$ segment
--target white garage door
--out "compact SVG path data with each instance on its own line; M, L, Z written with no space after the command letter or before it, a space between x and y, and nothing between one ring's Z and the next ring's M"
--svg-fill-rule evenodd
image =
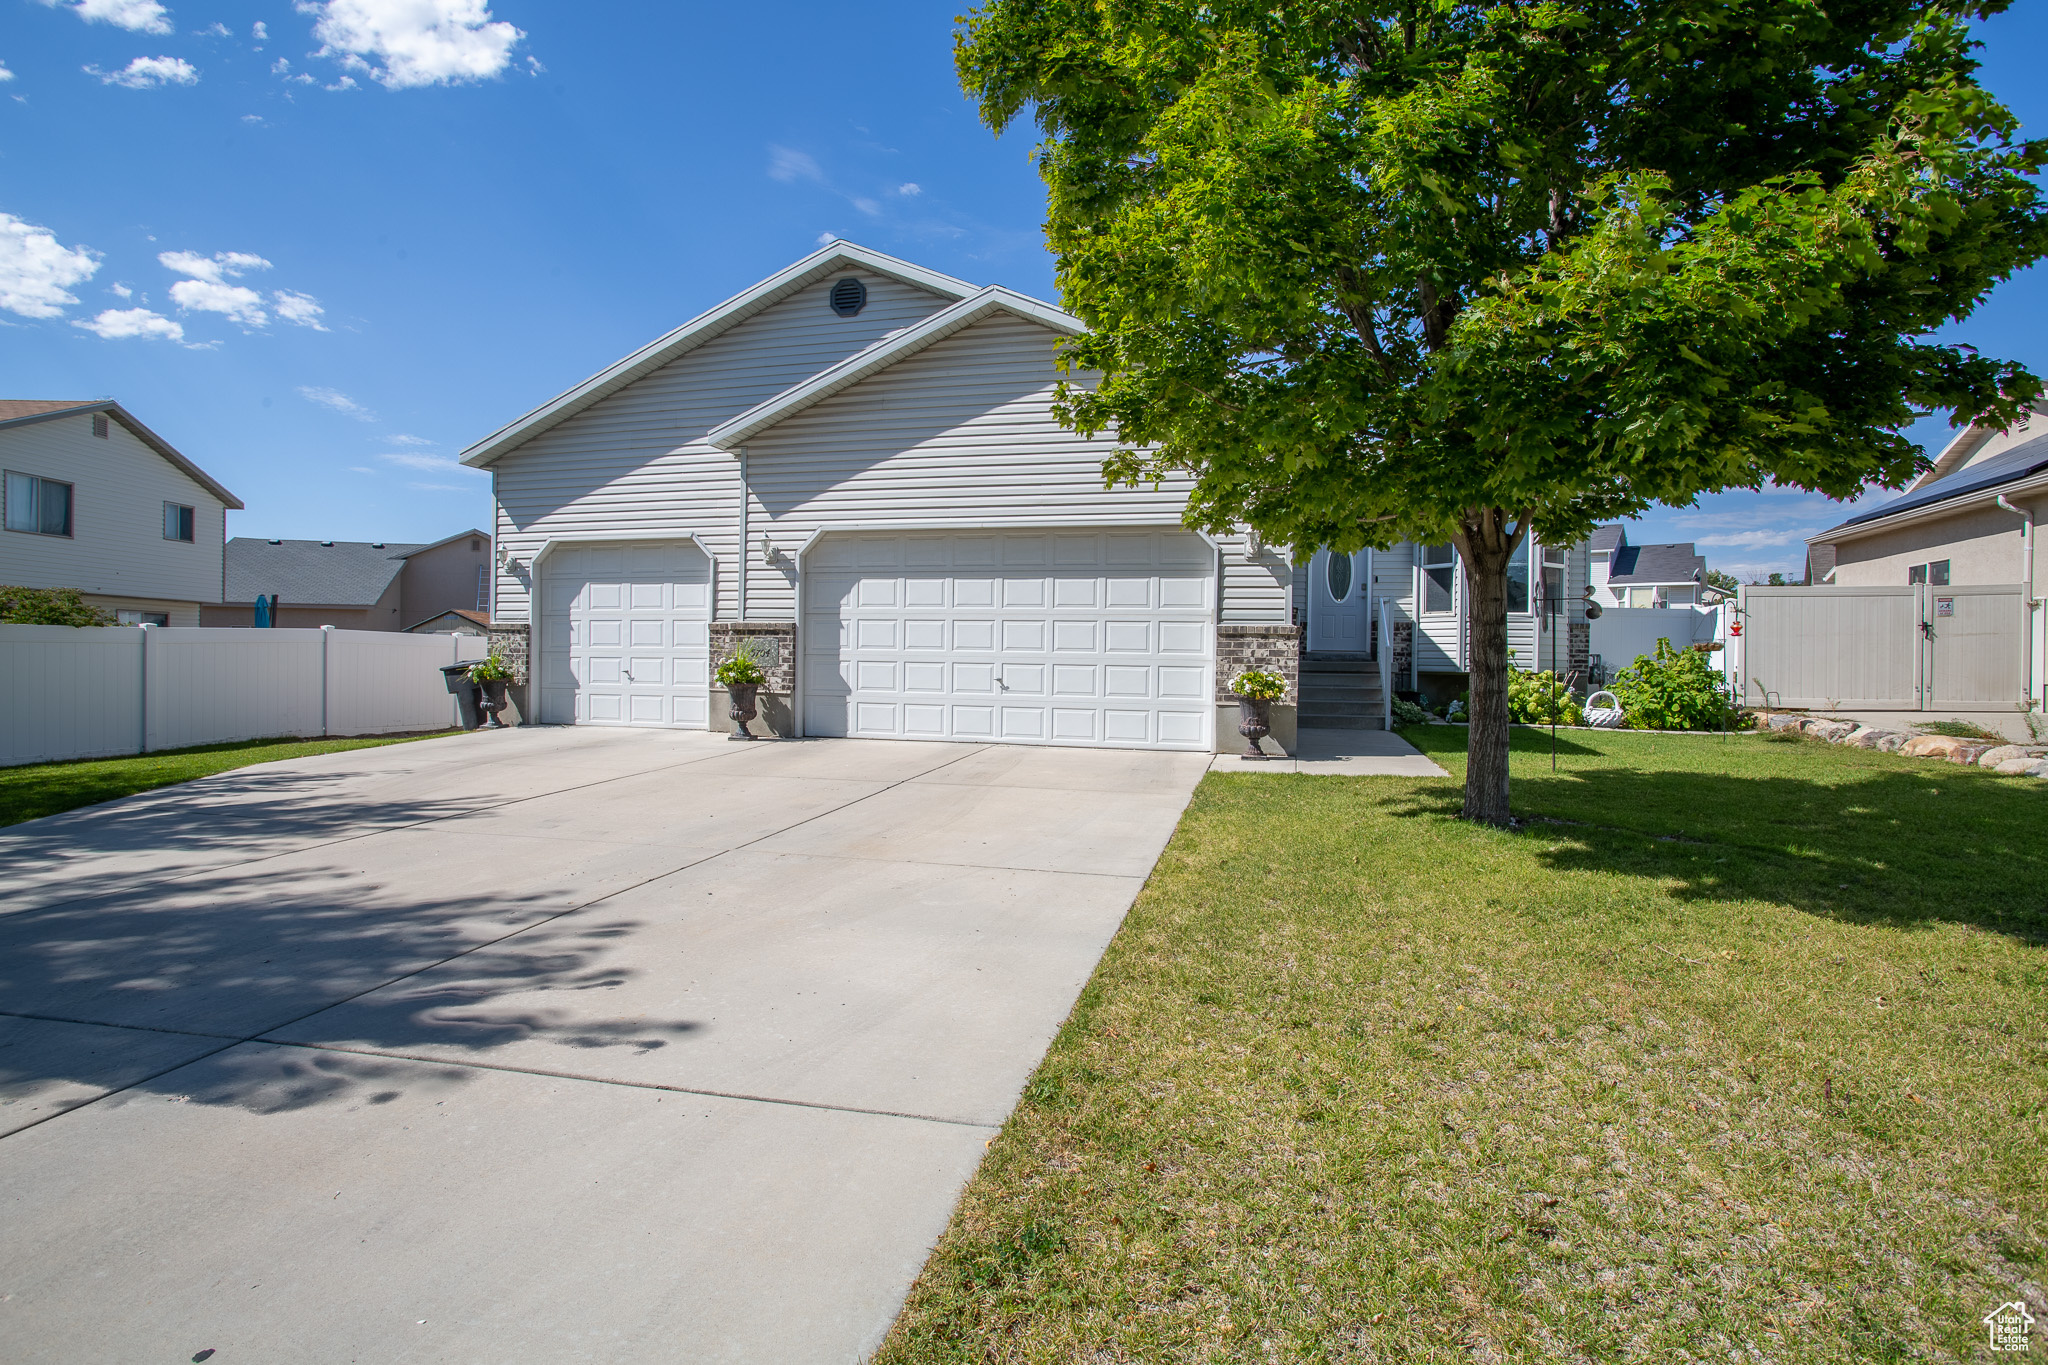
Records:
M822 735L1208 750L1212 744L1213 551L1198 536L1178 530L920 535L845 534L826 538L806 557L805 732Z
M707 729L710 561L692 542L571 546L552 553L542 566L542 718L543 722Z

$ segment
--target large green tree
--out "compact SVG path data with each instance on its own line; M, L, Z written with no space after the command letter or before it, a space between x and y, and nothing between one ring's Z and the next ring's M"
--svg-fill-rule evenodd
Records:
M1112 480L1194 475L1189 524L1218 532L1243 523L1295 551L1454 540L1464 562L1471 603L1471 728L1466 815L1507 821L1506 569L1523 536L1573 541L1601 520L1768 481L1847 497L1871 481L1896 486L1925 464L1901 429L1930 410L2007 417L2040 390L2033 375L1928 336L2048 248L2048 218L2033 180L2045 154L1975 82L1969 21L2003 8L2005 0L1605 0L1286 3L1282 0L993 0L964 20L955 56L963 85L998 132L1028 111L1043 133L1037 161L1050 195L1046 228L1066 306L1089 326L1064 359L1100 379L1065 390L1062 417L1081 432L1113 431Z

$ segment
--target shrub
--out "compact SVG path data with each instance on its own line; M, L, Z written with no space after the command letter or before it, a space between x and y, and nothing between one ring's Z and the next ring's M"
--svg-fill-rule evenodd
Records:
M1430 713L1420 705L1397 697L1392 703L1391 708L1396 725L1415 725L1428 723L1431 719Z
M116 625L116 619L112 614L85 602L79 591L74 589L44 589L0 585L0 624L24 624L98 627Z
M1737 710L1709 656L1699 651L1674 649L1667 640L1658 640L1655 654L1641 656L1617 675L1610 687L1625 710L1625 726L1634 729L1679 730L1711 730L1731 727L1737 719Z
M1551 672L1525 672L1517 670L1510 673L1508 685L1510 719L1517 723L1536 725L1555 724L1573 726L1582 724L1583 716L1579 697Z

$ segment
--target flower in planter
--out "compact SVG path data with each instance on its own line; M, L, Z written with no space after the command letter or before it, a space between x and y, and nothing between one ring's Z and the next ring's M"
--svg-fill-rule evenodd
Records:
M1258 670L1246 670L1231 681L1230 689L1238 695L1255 700L1274 700L1285 696L1287 689L1285 679L1277 673Z
M470 679L474 682L480 684L492 682L509 682L513 677L513 673L501 655L493 651L487 658L472 665L469 671Z
M731 657L722 662L713 674L717 684L728 687L757 686L765 684L767 680L765 672L761 665L761 654L754 640L748 637L740 641Z

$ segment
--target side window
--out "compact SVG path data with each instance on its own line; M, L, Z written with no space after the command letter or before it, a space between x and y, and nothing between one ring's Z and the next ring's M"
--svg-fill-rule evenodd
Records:
M1908 567L1908 585L1926 584L1928 580L1928 565L1922 564Z
M194 508L165 501L163 505L163 537L167 540L193 542L195 537L194 526Z
M1566 562L1567 546L1542 545L1540 549L1542 569L1542 590L1547 602L1562 604L1566 594Z
M1506 594L1508 611L1515 613L1538 610L1538 605L1532 595L1532 585L1529 570L1531 540L1526 535L1513 553L1506 570L1507 581Z
M8 530L67 537L72 534L72 485L8 470L5 475L5 501L4 524Z
M1427 613L1444 613L1454 610L1457 557L1454 544L1427 545L1421 548L1423 598L1422 610Z
M137 610L121 609L116 611L117 623L121 625L150 625L168 627L168 613L149 612Z
M1951 561L1947 560L1931 562L1927 567L1927 582L1932 586L1950 586L1950 577Z

